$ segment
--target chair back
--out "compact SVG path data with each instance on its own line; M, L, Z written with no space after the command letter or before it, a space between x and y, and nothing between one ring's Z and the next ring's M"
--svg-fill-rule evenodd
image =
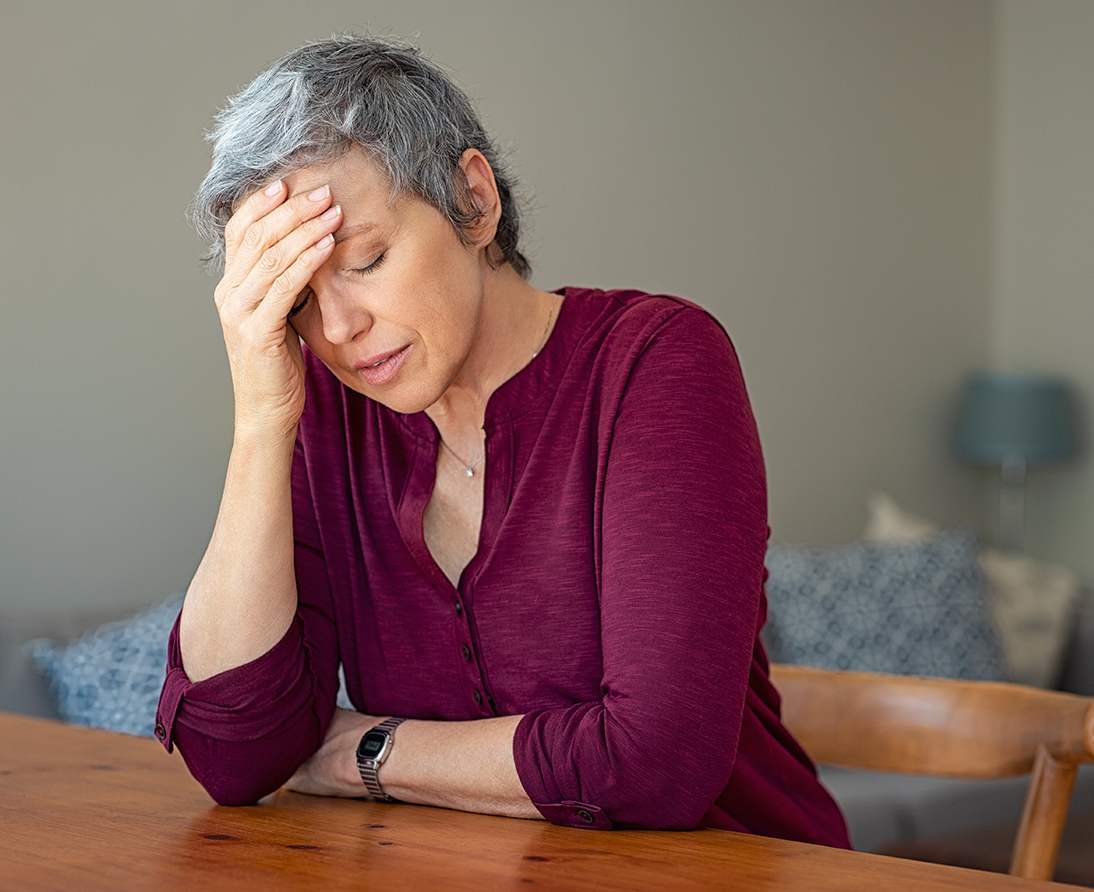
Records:
M848 767L969 778L996 778L1032 773L1011 865L1011 874L1051 880L1078 764L1094 761L1094 698L1012 684L884 675L775 664L771 668L772 679L782 696L782 716L787 727L816 761Z

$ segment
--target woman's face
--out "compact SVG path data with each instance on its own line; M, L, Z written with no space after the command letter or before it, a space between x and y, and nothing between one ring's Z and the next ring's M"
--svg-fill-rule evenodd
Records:
M464 244L447 218L424 200L408 194L389 204L391 185L362 151L355 149L337 161L301 169L283 177L291 196L329 184L333 203L341 205L343 216L332 255L314 274L307 288L300 294L288 319L307 345L344 385L402 413L420 412L437 401L459 375L474 345L482 309L485 268L478 249Z

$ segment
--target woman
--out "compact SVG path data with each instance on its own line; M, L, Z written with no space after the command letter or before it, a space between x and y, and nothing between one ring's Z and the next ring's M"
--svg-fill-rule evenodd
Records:
M844 823L808 759L782 726L758 632L764 620L765 485L758 440L736 358L724 330L699 308L673 297L567 288L551 294L530 286L509 179L464 94L413 50L383 41L345 37L307 46L287 56L243 91L217 120L213 166L196 200L194 218L225 270L216 292L236 394L235 437L217 524L173 635L156 731L220 803L249 803L282 785L306 793L399 800L597 828L713 826L846 846ZM335 708L340 663L355 711Z

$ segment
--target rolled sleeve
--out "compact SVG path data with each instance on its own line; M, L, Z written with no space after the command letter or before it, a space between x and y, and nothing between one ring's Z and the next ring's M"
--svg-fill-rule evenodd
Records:
M177 621L171 633L168 650L168 670L156 717L155 735L170 752L176 744L195 778L222 804L249 804L280 786L318 746L323 728L313 707L315 697L313 676L307 670L301 620L297 616L278 644L255 660L199 682L191 682L182 667Z

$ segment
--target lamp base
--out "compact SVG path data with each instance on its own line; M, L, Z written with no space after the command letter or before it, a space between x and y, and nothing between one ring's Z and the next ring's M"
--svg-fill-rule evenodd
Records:
M1001 473L999 497L999 510L998 545L1003 549L1018 552L1022 551L1024 543L1024 520L1026 464L1022 459L1004 461L1001 467Z

